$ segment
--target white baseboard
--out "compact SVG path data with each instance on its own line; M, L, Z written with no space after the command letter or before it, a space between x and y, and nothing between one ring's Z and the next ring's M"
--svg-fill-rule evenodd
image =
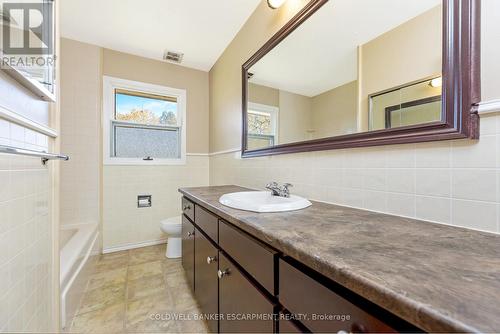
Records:
M105 254L116 252L133 249L156 245L165 244L167 241L167 239L159 239L157 240L153 240L137 243L133 243L122 245L104 248L103 249L102 253Z

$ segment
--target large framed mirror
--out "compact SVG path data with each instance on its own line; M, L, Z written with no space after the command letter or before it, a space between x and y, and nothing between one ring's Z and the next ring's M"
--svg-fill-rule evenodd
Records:
M243 125L242 156L247 157L309 151L466 138L478 139L479 133L479 119L476 107L480 100L480 0L313 0L290 21L242 66Z

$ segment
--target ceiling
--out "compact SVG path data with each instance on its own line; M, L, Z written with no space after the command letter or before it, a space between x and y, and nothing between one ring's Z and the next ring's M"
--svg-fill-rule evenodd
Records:
M60 2L61 36L119 51L159 60L163 59L163 54L166 49L184 53L183 66L208 71L213 65L258 5L260 0L97 0L64 0Z
M371 40L413 18L442 3L442 0L332 0L328 2L287 38L250 69L253 75L251 82L311 97L353 81L357 79L357 47Z

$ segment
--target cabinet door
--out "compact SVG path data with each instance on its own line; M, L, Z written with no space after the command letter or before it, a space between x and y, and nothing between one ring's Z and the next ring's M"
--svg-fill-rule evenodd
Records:
M274 306L223 254L219 251L219 309L221 318L219 322L219 329L221 333L273 333L274 329Z
M279 320L279 333L287 334L294 333L302 333L304 332L300 329L293 323L289 320L288 320L281 318Z
M310 316L301 322L314 333L334 333L339 332L366 333L393 333L397 331L383 321L368 313L350 301L314 279L291 264L281 259L279 265L279 281L280 293L279 297L281 304L293 314L306 314ZM313 319L313 314L322 316Z
M186 216L182 216L182 264L187 277L188 282L193 292L195 289L195 268L194 264L195 246L195 242L194 238L195 230L194 225L190 222Z
M195 255L195 266L196 270L195 283L196 288L195 295L202 312L205 317L206 317L208 326L211 332L218 332L218 322L217 318L218 312L218 279L217 275L218 267L218 249L196 228L195 237L196 250Z

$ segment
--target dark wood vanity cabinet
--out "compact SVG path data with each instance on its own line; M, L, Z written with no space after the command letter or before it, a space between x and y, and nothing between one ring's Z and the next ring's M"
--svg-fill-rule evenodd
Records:
M265 289L274 296L277 292L276 285L275 261L277 261L277 252L251 237L238 230L237 228L224 221L219 220L219 246L223 249L251 276Z
M279 281L280 293L279 298L280 302L287 310L293 314L308 314L309 316L301 320L304 325L314 333L329 333L342 331L348 333L391 333L396 332L393 328L368 313L345 298L303 272L291 264L281 259L279 260Z
M195 269L196 267L195 284L196 288L195 292L195 296L198 303L210 329L213 332L217 332L218 328L218 323L216 315L218 314L218 278L217 274L218 268L218 249L212 243L200 230L196 229L195 236L196 251L195 254Z
M225 333L294 333L305 332L334 333L338 332L355 333L371 332L386 333L399 331L418 332L419 330L370 302L308 268L299 262L286 256L235 226L221 219L206 209L184 198L182 203L184 211L182 245L183 256L182 263L188 279L201 310L207 321L210 331ZM195 217L192 222L187 214Z
M278 326L278 332L281 333L301 333L305 332L305 331L301 329L294 323L290 320L285 317L285 314L281 313L280 313L279 317Z
M194 203L193 203L184 197L182 199L182 210L184 215L192 221L194 221L195 217L195 207Z
M194 238L195 234L195 229L193 224L186 216L182 216L182 265L186 274L187 279L190 287L193 292L195 289L195 242Z
M237 267L225 256L221 252L219 256L220 257L218 277L219 275L219 311L222 317L219 323L219 331L222 333L274 333L274 305L260 292L258 288L251 283Z

